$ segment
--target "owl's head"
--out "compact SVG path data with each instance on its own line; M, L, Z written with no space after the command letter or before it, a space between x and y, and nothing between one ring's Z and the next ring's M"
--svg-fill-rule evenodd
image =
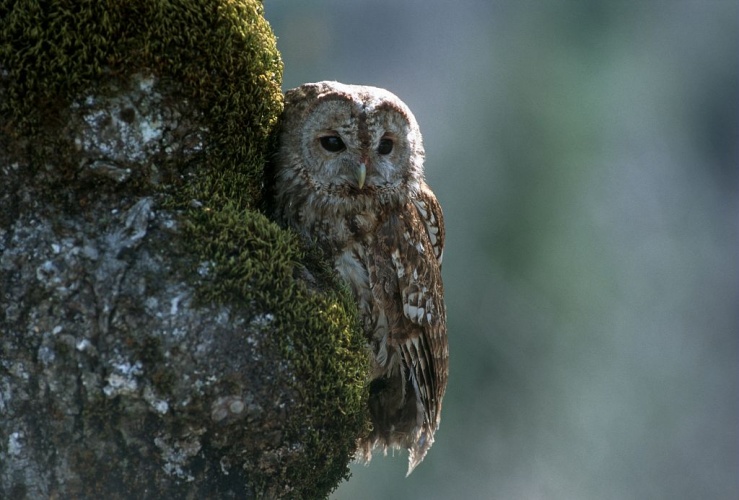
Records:
M311 199L319 204L333 203L353 206L400 203L419 190L423 175L423 159L424 153L420 131L412 113L399 98L384 89L325 81L306 84L286 92L278 155L275 176L278 194L293 196L307 190Z

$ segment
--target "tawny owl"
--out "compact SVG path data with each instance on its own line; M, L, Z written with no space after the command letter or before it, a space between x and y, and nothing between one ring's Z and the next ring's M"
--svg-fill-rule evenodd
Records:
M372 360L369 407L373 425L372 435L360 440L358 454L369 461L373 448L406 448L409 452L409 474L424 459L438 427L448 372L448 348L441 268L445 230L440 205L423 178L424 149L418 125L407 105L385 89L328 82L301 85L287 92L275 170L274 193L277 218L300 234L307 241L318 244L331 259L336 271L350 287L357 301Z

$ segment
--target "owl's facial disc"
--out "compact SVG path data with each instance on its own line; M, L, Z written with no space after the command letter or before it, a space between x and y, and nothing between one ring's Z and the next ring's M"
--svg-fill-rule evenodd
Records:
M348 107L345 100L333 99L322 103L321 107L326 110L316 114L316 120L309 122L312 141L308 147L318 154L320 168L315 173L324 184L337 187L343 185L352 196L362 194L371 196L380 193L386 193L399 188L403 180L404 151L406 146L405 118L394 108L383 108L379 110L365 104L359 105L351 102Z

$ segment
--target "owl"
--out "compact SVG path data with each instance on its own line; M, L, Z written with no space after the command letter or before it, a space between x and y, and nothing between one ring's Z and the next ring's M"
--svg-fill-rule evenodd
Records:
M409 108L395 95L383 89L327 81L305 84L287 92L274 170L274 208L276 218L299 234L305 241L319 246L354 294L371 358L369 409L374 430L358 442L358 457L369 462L373 449L404 448L409 452L408 475L424 459L438 427L448 373L448 348L441 268L444 242L444 228L441 207L423 178L424 147L417 123Z

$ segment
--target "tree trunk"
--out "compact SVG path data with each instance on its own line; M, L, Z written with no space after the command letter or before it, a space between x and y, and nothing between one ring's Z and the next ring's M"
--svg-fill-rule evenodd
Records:
M366 362L352 304L319 260L259 212L263 169L281 104L281 63L258 1L179 1L164 5L159 2L0 2L0 415L0 498L181 498L324 497L346 476L356 437L366 430Z

